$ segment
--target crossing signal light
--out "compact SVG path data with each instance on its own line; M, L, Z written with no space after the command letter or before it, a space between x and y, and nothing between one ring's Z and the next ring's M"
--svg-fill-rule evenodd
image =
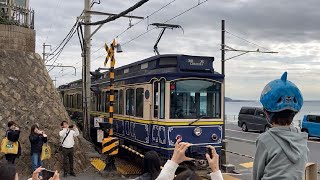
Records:
M101 70L95 70L94 72L90 72L91 77L92 75L91 79L96 80L101 79L99 78L103 77L104 74L99 71Z

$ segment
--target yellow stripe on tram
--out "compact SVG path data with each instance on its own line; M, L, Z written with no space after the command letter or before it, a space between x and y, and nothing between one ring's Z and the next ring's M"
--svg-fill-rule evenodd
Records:
M114 118L117 119L122 120L126 120L143 124L155 124L159 125L176 126L184 126L189 125L190 122L173 122L155 121L151 120L135 119L126 117L118 116L115 115ZM199 121L192 124L193 126L200 125L223 125L223 121ZM100 112L96 111L91 111L90 114L99 116L103 116L108 117L109 115L109 113ZM72 108L66 108L66 109L71 111L82 112L81 110Z

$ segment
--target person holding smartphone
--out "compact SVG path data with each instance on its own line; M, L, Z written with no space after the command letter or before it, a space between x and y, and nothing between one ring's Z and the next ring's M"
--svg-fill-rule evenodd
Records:
M13 121L9 121L8 124L8 130L6 131L5 138L6 136L8 140L12 142L18 142L20 134L20 130L16 123ZM18 145L18 150L17 154L5 154L5 157L8 163L10 164L14 164L16 158L20 157L21 153L21 147L19 142Z
M179 165L181 163L185 161L190 161L194 158L186 157L185 153L186 151L192 144L185 142L181 142L180 138L176 143L173 155L171 159L167 161L159 175L156 180L173 180L175 175L175 172ZM223 180L223 177L221 172L219 169L219 156L216 152L215 148L213 146L209 146L207 147L211 150L211 154L206 153L206 158L210 167L212 171L213 172L209 174L212 180Z
M59 133L61 142L63 157L63 163L64 177L67 177L68 171L68 166L67 168L68 163L68 159L69 159L70 169L70 175L75 176L76 176L73 167L74 143L74 137L79 136L79 131L76 126L71 125L70 128L67 121L62 121L61 124L62 129Z
M58 171L54 171L48 170L44 168L40 167L39 167L33 172L32 177L32 178L27 179L29 180L60 180L59 174ZM40 179L39 176L40 172L41 173L44 175L43 178L44 179Z
M30 154L31 152L32 166L32 170L34 171L39 167L41 166L41 156L42 148L43 144L47 142L47 135L43 132L45 131L39 130L39 129L38 125L34 125L31 127L31 131L29 136L29 140L31 144L31 149Z

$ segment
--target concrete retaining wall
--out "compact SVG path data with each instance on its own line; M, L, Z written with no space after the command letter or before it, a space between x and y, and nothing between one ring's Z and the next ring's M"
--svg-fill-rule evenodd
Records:
M35 30L17 26L13 25L6 25L0 24L0 49L3 50L13 50L29 52L35 52Z

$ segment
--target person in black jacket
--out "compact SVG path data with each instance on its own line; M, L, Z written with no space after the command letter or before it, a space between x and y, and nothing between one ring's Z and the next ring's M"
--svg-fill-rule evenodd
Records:
M136 180L155 180L158 176L160 174L161 168L160 170L161 162L159 155L154 151L149 151L145 154L143 162L143 174L135 179Z
M32 170L34 171L39 167L41 166L41 159L42 145L47 142L47 136L44 132L44 131L39 130L39 128L37 125L33 125L31 128L31 132L29 138L31 145L31 150L32 166Z
M9 141L16 142L19 140L20 131L18 126L17 125L14 121L9 121L8 124L8 129L5 136L7 137ZM16 158L18 158L21 154L21 149L20 144L19 142L18 153L16 154L5 154L5 157L9 164L14 164Z

